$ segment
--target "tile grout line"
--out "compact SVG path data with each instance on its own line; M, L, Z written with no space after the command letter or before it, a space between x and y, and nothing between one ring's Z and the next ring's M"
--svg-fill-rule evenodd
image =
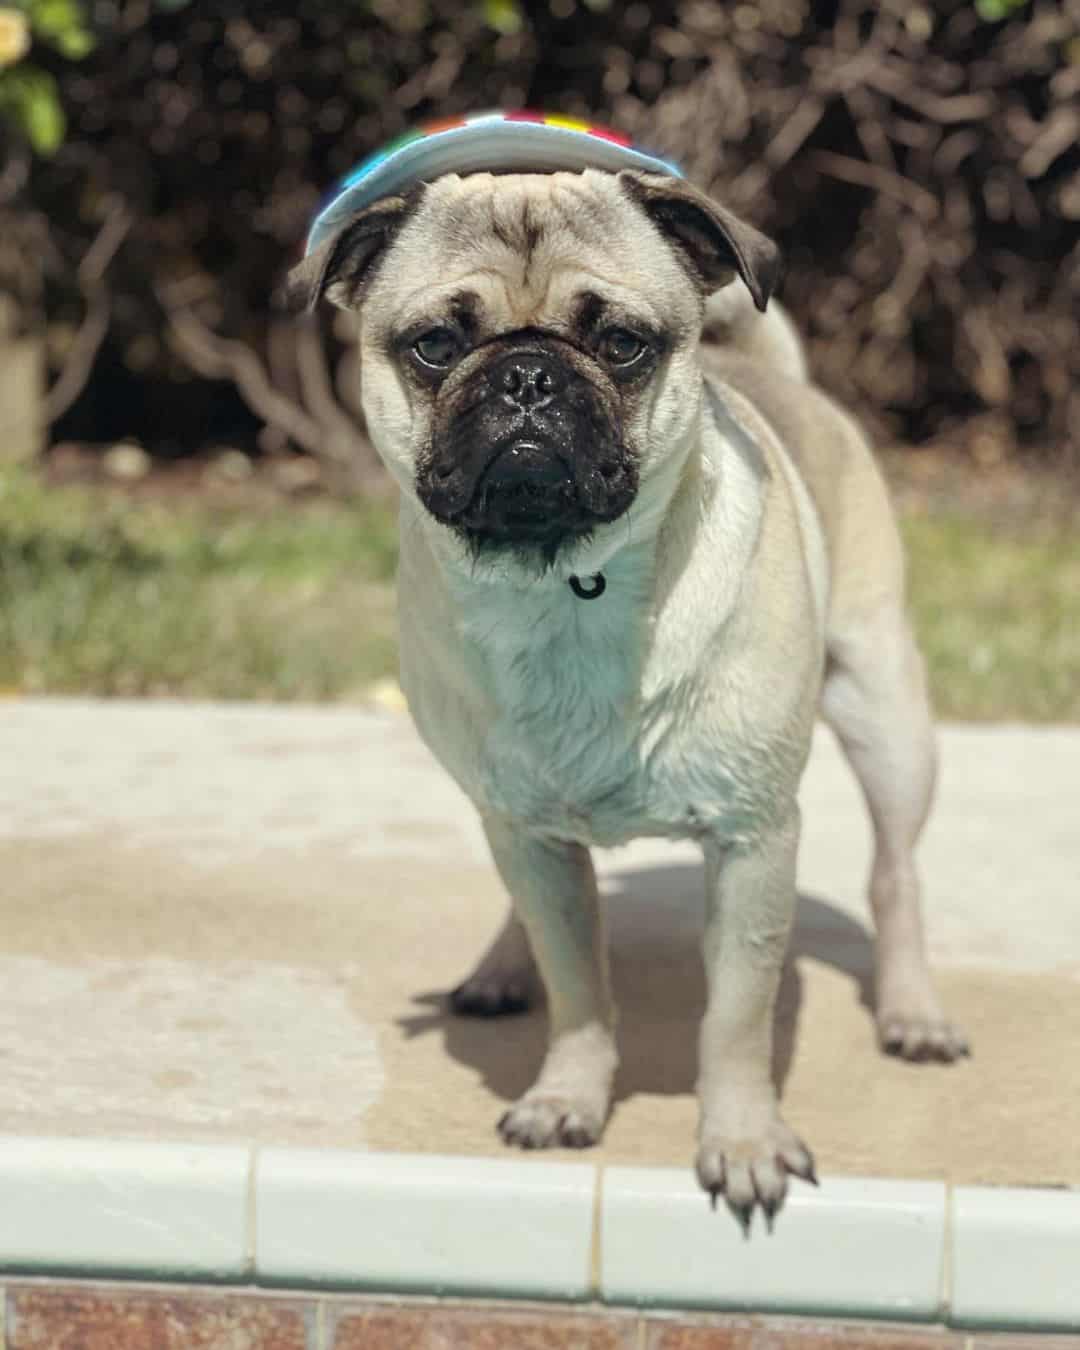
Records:
M319 1297L315 1303L314 1334L314 1350L331 1350L327 1336L327 1305L324 1297Z
M635 1350L647 1350L647 1341L649 1333L649 1328L643 1313L639 1310L637 1314L636 1323Z
M956 1189L964 1188L947 1179L942 1182L944 1193L942 1237L943 1245L936 1287L940 1322L954 1334L957 1350L973 1350L977 1339L951 1323L955 1293L956 1245L959 1222ZM620 1305L617 1297L613 1305L604 1299L602 1290L606 1279L604 1233L606 1186L606 1164L601 1160L593 1163L594 1177L586 1271L586 1296L608 1311ZM261 1256L258 1239L259 1169L263 1148L254 1142L244 1149L246 1164L244 1196L246 1227L242 1261L257 1291L260 1284L258 1265ZM311 1325L309 1350L330 1350L336 1331L334 1306L317 1302ZM0 1350L17 1338L15 1294L0 1275ZM650 1340L651 1328L640 1309L630 1339L636 1350L643 1350ZM1038 1193L1034 1188L1005 1187L1000 1190L1006 1200L1016 1201ZM176 1273L161 1280L163 1284L183 1285L187 1280ZM869 1314L865 1320L878 1326L889 1320L886 1314ZM71 1272L75 1279L93 1278L90 1269ZM765 1303L758 1310L763 1315L774 1314L779 1310ZM129 1275L131 1281L147 1280L150 1271ZM29 1269L30 1276L49 1273L46 1269ZM220 1274L207 1276L211 1283L221 1279ZM521 1298L510 1293L494 1297ZM316 1290L317 1300L327 1289ZM1004 1330L1000 1325L987 1329Z

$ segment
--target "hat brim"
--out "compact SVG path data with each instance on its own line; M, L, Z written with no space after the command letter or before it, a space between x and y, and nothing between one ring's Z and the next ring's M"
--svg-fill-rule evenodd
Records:
M429 181L446 174L579 171L592 168L615 172L626 169L683 177L681 170L672 163L596 133L558 125L512 120L496 115L418 137L368 160L350 175L317 215L308 234L306 254L312 253L363 208L384 197L398 193L416 183Z

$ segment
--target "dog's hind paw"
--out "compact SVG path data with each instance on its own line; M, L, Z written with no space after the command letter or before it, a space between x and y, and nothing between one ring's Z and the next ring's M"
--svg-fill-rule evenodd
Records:
M934 1062L951 1063L971 1054L970 1044L963 1032L945 1019L911 1016L885 1011L877 1016L879 1043L885 1053L914 1062Z
M540 983L527 937L521 923L510 914L488 949L473 970L448 996L449 1006L457 1015L483 1018L522 1013L535 1004L540 988Z
M503 1114L496 1128L505 1143L527 1149L555 1147L582 1148L595 1144L603 1133L605 1117L590 1104L555 1095L528 1094Z
M454 1013L463 1016L486 1018L523 1013L528 1010L532 1002L530 981L526 978L474 975L463 982L449 993L450 1006Z

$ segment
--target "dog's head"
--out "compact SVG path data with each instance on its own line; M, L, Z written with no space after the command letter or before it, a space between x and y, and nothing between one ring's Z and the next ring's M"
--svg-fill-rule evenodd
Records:
M357 315L362 353L363 402L372 438L403 489L415 495L434 519L465 537L475 549L509 549L550 562L564 549L627 513L657 467L677 452L697 414L700 386L697 353L704 295L739 276L763 310L780 271L777 249L768 239L680 180L660 175L590 171L574 173L449 176L368 207L294 270L289 282L293 301L312 308L322 296Z

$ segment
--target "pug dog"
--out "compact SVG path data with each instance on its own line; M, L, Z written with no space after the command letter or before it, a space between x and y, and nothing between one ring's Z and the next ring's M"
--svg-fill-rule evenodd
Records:
M882 1048L907 1059L954 1060L968 1051L964 1036L944 1016L927 964L914 850L931 801L936 762L923 665L905 614L903 552L883 481L858 426L808 380L790 323L766 308L781 271L772 241L682 180L660 173L594 171L448 175L365 207L292 273L292 298L312 308L323 295L353 316L361 351L362 395L370 436L400 488L400 637L402 685L422 738L475 804L513 907L510 919L452 1001L461 1013L517 1011L541 979L549 1007L549 1046L534 1084L497 1124L505 1142L525 1148L593 1145L609 1117L617 1053L603 918L589 849L647 836L697 840L705 859L707 1004L699 1035L697 1178L714 1203L720 1195L746 1229L757 1207L771 1224L792 1176L815 1181L811 1152L781 1116L770 1070L774 1004L796 903L797 793L818 712L835 731L863 790L877 841L868 892L876 924L876 1023Z

